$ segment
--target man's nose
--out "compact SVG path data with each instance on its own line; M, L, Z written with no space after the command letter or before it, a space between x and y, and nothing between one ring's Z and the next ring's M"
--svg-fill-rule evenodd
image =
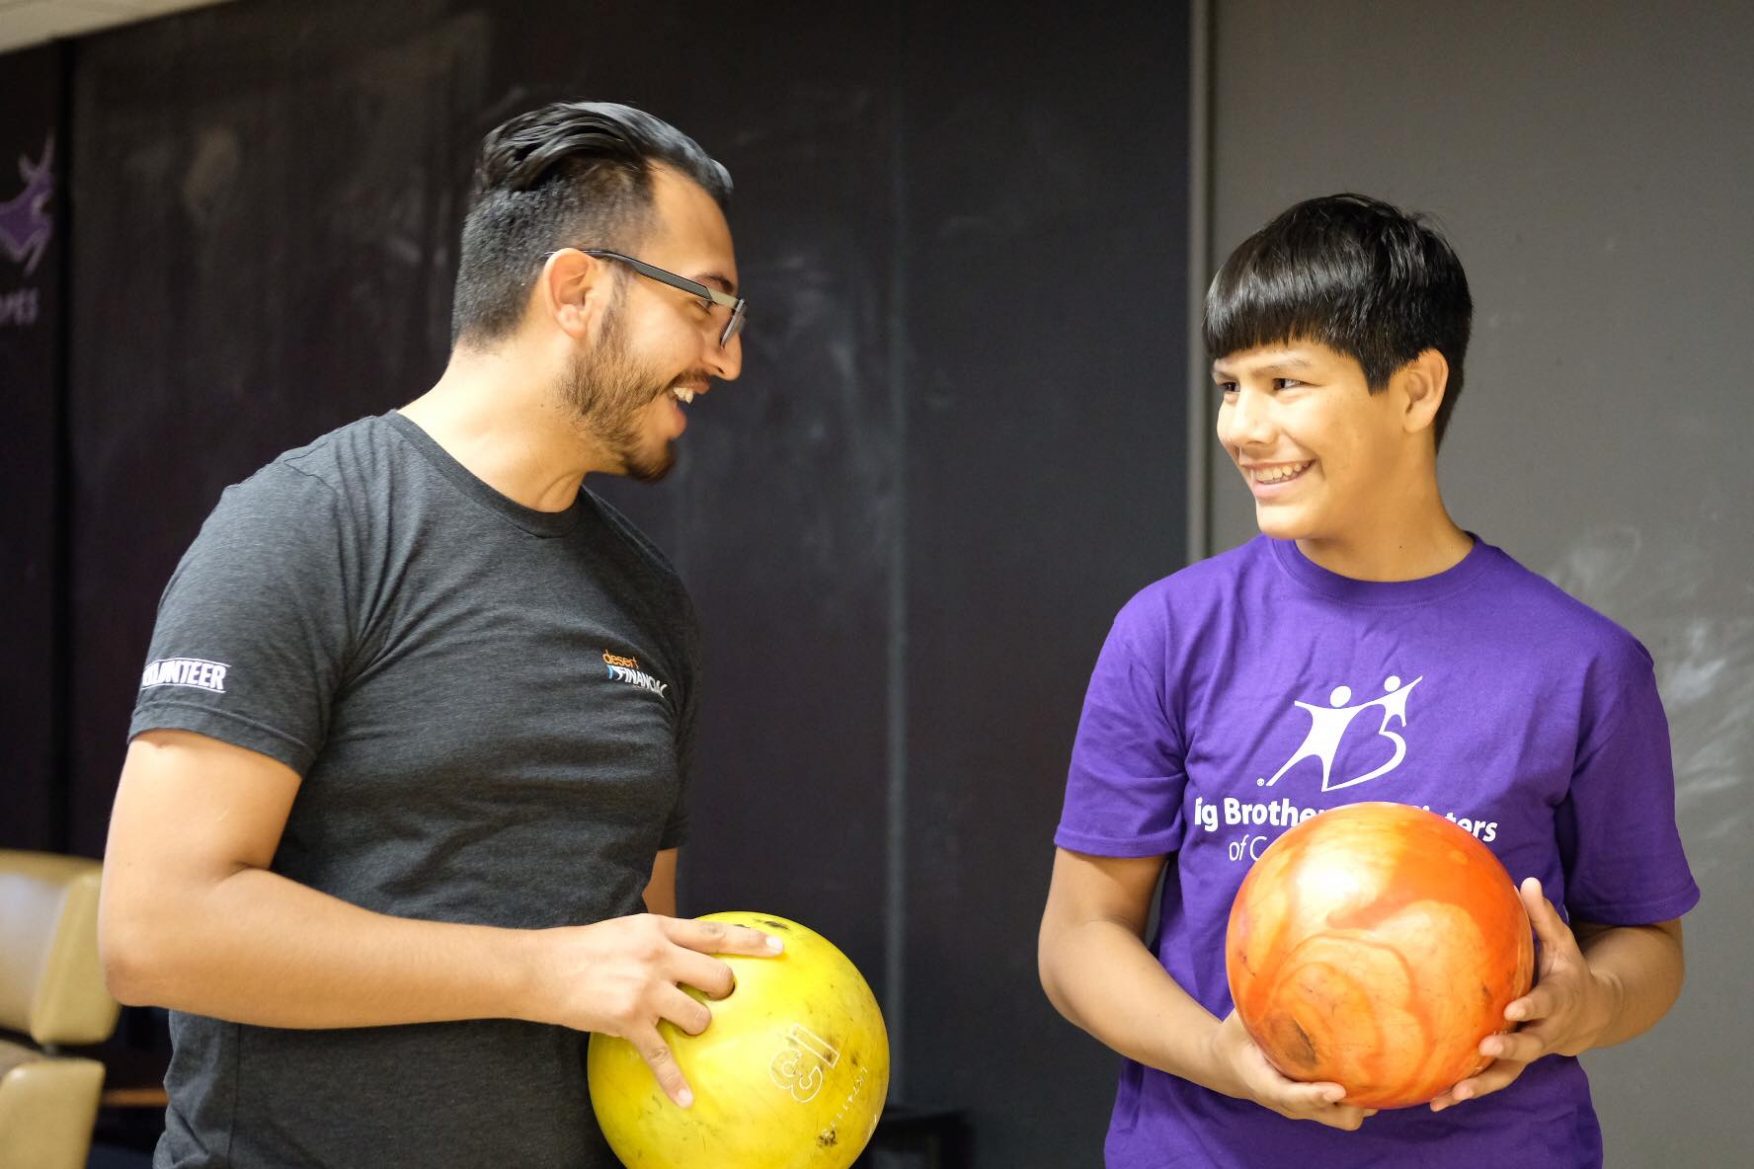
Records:
M741 333L733 336L727 344L720 345L719 334L715 332L708 338L703 364L716 379L729 382L736 379L741 373L743 339Z

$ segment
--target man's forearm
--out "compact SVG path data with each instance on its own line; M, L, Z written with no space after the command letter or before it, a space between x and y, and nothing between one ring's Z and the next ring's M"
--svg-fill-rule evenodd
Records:
M337 1028L522 1015L535 934L489 927L410 920L374 913L262 869L245 868L218 881L172 895L134 894L133 900L104 906L103 949L112 991L124 1002L157 1005L243 1023L286 1028Z

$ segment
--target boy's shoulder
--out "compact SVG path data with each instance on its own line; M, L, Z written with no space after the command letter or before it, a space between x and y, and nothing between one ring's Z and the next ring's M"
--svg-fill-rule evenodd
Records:
M1614 661L1630 667L1651 661L1646 649L1630 631L1491 544L1479 540L1453 587L1420 590L1416 606L1435 612L1444 611L1482 638L1574 661ZM1306 583L1283 562L1283 551L1273 539L1259 534L1244 543L1190 565L1143 587L1122 607L1115 624L1134 629L1197 625L1210 618L1275 607L1281 598L1305 592ZM1323 620L1345 620L1348 612L1361 616L1376 601L1406 606L1409 599L1391 589L1376 597L1367 584L1360 591L1344 593L1347 603L1330 608Z
M1527 567L1503 550L1483 543L1479 551L1492 557L1489 601L1505 625L1516 634L1527 637L1530 648L1548 646L1572 656L1617 660L1630 664L1650 665L1650 654L1636 636L1617 621L1569 593L1548 578Z
M1194 562L1145 586L1136 596L1188 597L1233 590L1239 582L1272 568L1271 539L1265 536L1257 535L1239 545Z
M1180 606L1234 597L1275 570L1272 560L1271 539L1258 535L1235 547L1194 562L1139 589L1122 609L1154 609L1169 605Z
M1270 542L1265 536L1257 536L1240 545L1188 565L1137 590L1120 609L1113 622L1117 630L1139 633L1166 630L1172 621L1178 625L1194 624L1235 604L1239 598L1271 585L1263 585L1263 573L1272 572Z

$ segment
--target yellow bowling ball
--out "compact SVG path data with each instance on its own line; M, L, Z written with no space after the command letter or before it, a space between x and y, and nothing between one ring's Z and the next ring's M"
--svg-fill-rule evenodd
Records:
M709 1002L713 1020L700 1036L689 1036L665 1020L658 1027L694 1093L694 1105L686 1110L671 1102L630 1042L596 1033L589 1040L587 1068L592 1107L612 1149L628 1169L847 1169L871 1139L888 1092L889 1062L887 1034L879 1006L859 970L832 943L797 922L754 912L723 912L701 918L752 927L783 939L784 953L772 958L721 956L735 970L736 987L727 999Z

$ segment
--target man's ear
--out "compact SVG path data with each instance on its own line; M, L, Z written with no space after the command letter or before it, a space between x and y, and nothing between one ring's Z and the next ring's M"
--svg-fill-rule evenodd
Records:
M1404 404L1403 426L1410 433L1432 428L1447 390L1449 367L1446 358L1437 349L1426 349L1395 372L1394 379Z
M556 327L576 340L589 336L609 302L614 279L607 263L574 248L563 248L548 256L534 285L526 311L552 321Z

